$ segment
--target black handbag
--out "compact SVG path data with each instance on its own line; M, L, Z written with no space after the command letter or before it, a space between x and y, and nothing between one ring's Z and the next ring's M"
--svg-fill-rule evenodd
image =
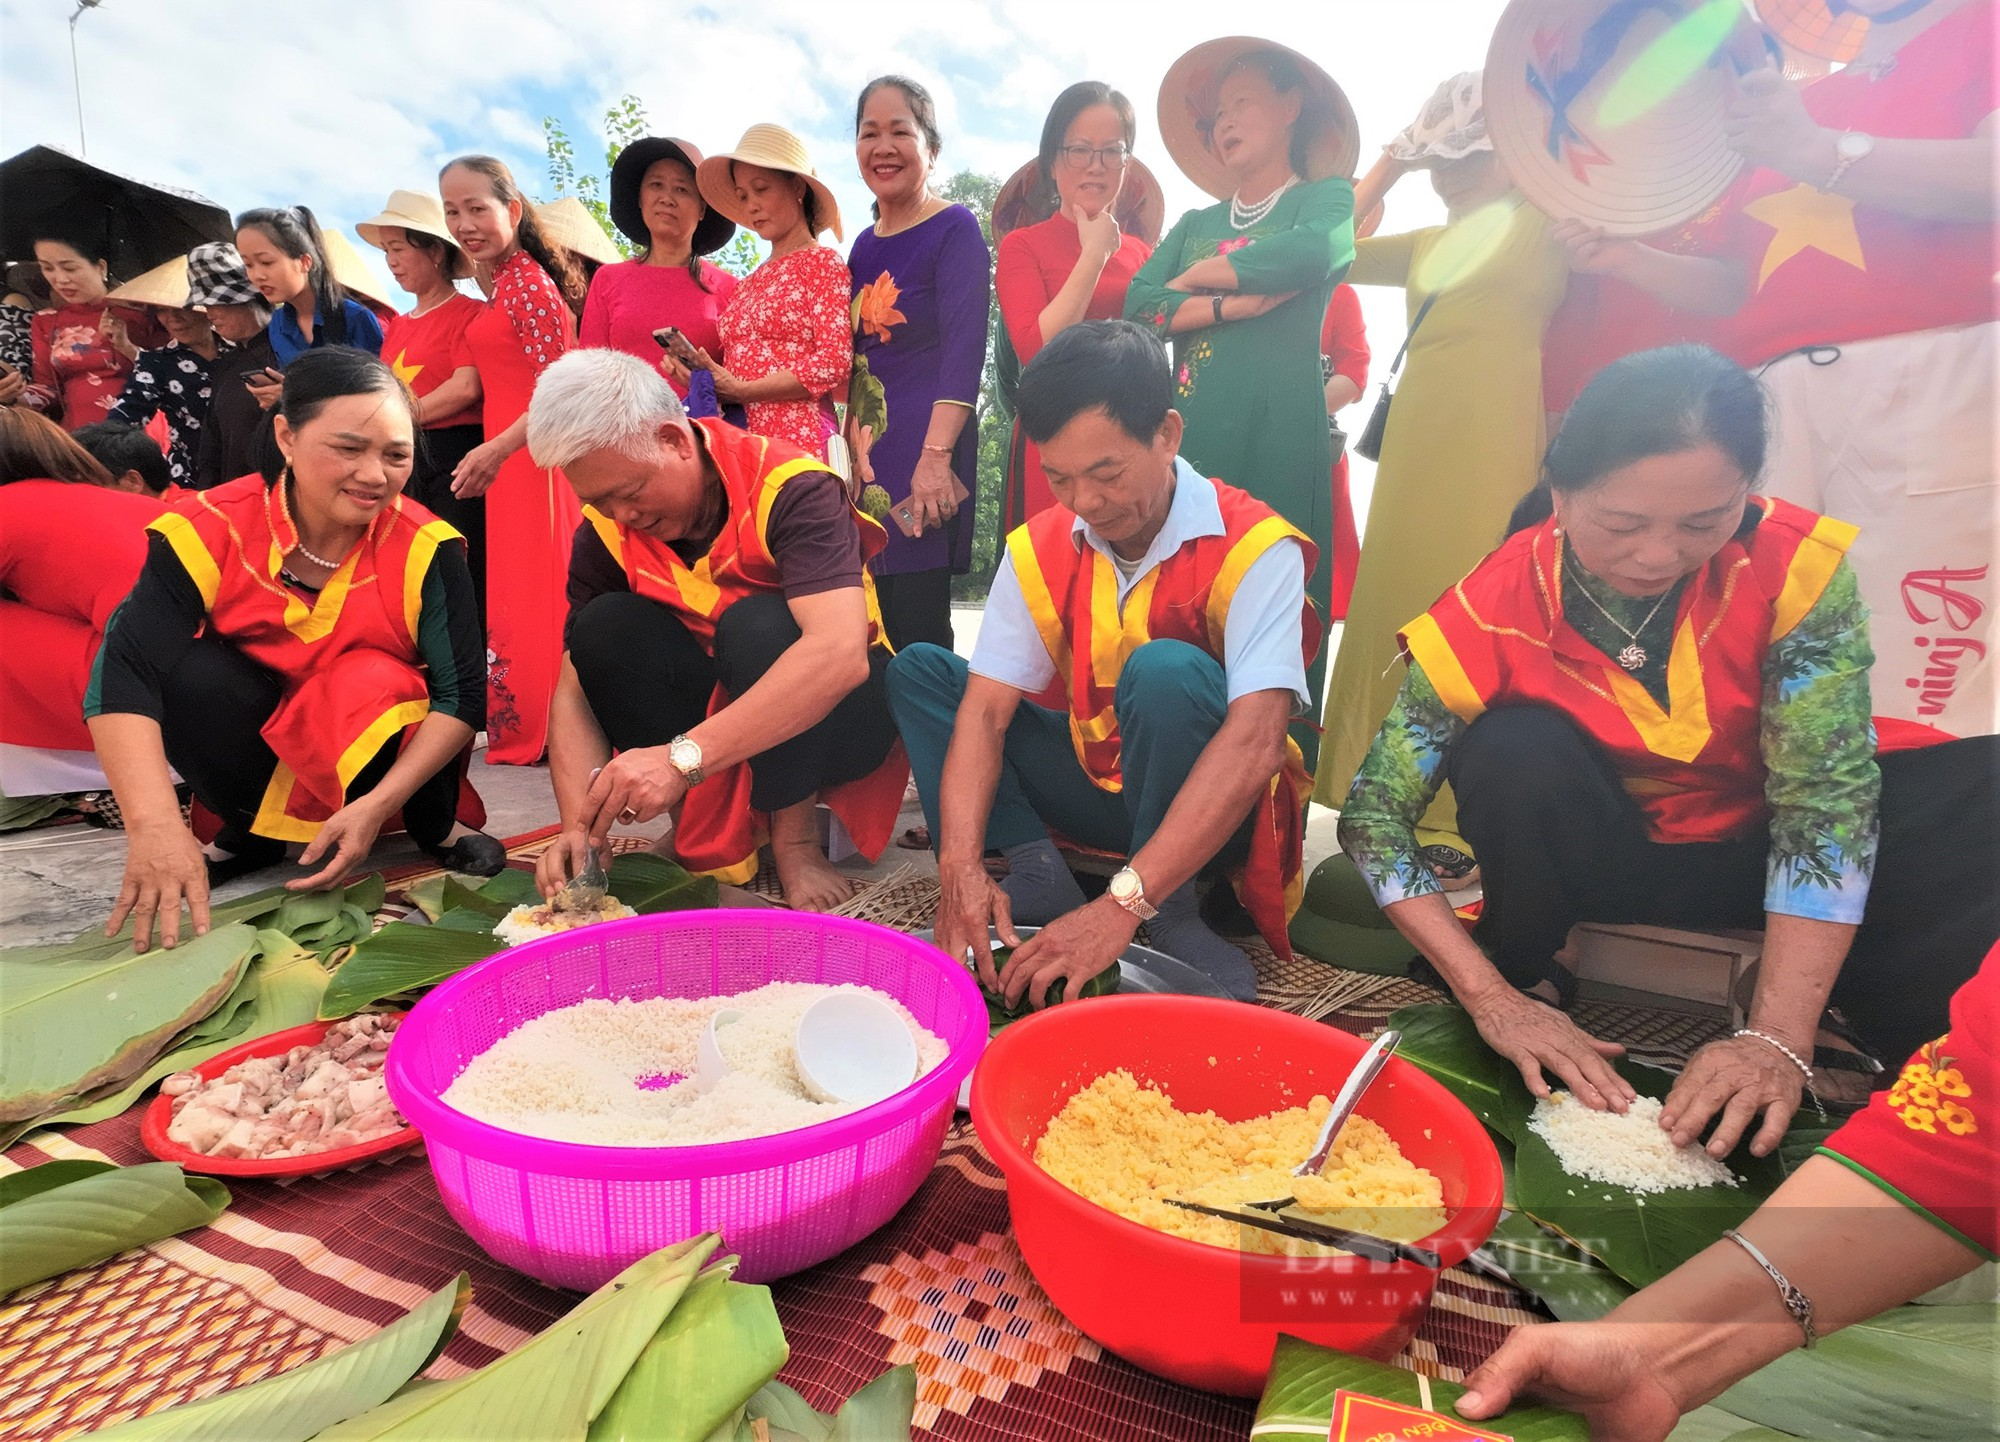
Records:
M1442 290L1434 292L1425 299L1412 321L1403 343L1396 355L1381 386L1377 401L1361 434L1352 444L1353 452L1373 462L1378 462L1389 419L1393 398L1391 384L1403 365L1413 337L1440 295Z

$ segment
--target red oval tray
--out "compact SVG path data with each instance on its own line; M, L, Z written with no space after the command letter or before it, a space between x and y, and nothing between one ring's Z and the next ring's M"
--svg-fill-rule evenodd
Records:
M171 1140L167 1130L172 1119L172 1097L160 1093L148 1106L142 1120L141 1139L147 1150L158 1159L179 1164L185 1171L218 1176L274 1179L320 1175L375 1158L418 1143L422 1139L414 1126L358 1145L298 1156L268 1160L210 1157ZM317 1044L334 1023L330 1021L317 1021L255 1039L225 1051L190 1069L205 1079L216 1078L236 1064L255 1057L281 1055L296 1046Z

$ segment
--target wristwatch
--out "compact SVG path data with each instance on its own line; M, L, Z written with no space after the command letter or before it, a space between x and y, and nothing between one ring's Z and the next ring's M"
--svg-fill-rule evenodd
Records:
M1819 189L1824 193L1834 192L1850 168L1873 153L1876 142L1873 136L1863 132L1848 131L1838 137L1835 144L1837 163L1829 178Z
M1129 865L1122 868L1111 877L1106 893L1114 903L1143 922L1157 917L1157 909L1146 901L1144 884L1136 871Z
M1216 294L1212 296L1213 322L1218 325L1224 322L1224 295Z
M704 778L703 755L700 745L684 733L673 737L668 744L668 758L671 765L682 774L690 788L700 783Z

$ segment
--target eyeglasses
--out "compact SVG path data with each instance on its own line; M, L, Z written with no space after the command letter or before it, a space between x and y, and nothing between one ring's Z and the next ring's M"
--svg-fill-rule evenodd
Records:
M1094 159L1101 160L1107 169L1122 169L1132 152L1121 142L1100 149L1087 144L1079 143L1061 147L1060 154L1069 167L1076 170L1087 170Z

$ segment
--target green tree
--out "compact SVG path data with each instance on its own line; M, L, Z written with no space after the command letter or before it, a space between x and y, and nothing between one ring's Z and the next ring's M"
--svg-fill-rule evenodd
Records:
M622 253L630 257L635 248L613 224L609 213L607 179L610 169L627 145L646 134L647 123L643 105L636 96L628 93L607 109L603 125L606 146L603 173L588 169L579 173L575 148L559 119L545 115L543 123L552 200L574 194L586 206Z
M986 594L996 563L1000 534L1001 503L1012 417L999 387L994 344L1002 329L997 298L989 306L987 349L975 422L978 427L977 477L971 569L966 575L954 578L952 595L959 600L982 600ZM990 251L996 249L991 217L1001 184L996 176L963 170L950 176L937 188L941 198L964 205L978 217Z

